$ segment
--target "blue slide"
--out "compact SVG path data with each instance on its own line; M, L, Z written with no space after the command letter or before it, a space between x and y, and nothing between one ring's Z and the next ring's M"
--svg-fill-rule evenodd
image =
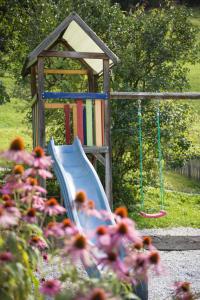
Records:
M54 162L53 167L58 181L60 185L62 195L64 200L64 204L66 208L69 218L74 222L75 222L79 229L83 231L91 230L95 230L98 226L103 224L107 225L111 224L111 221L103 221L95 217L87 217L82 213L77 211L73 204L74 199L77 192L82 190L86 192L88 199L95 201L95 206L97 210L106 210L107 212L111 212L109 204L104 189L98 176L94 168L87 157L78 138L75 138L73 145L66 145L56 146L52 138L48 146L48 152L51 156Z
M98 176L94 168L87 157L78 138L75 138L73 145L64 145L56 146L53 139L51 139L48 145L48 152L51 156L54 162L53 164L53 168L60 186L63 199L64 199L64 203L68 216L82 232L87 231L94 230L101 225L110 225L115 223L114 220L110 221L104 221L92 216L89 217L82 213L77 211L73 202L78 191L84 190L86 193L88 198L94 201L97 210L104 210L108 212L111 212L109 204L104 189ZM148 296L147 283L141 282L138 286L134 288L136 293L140 298L142 300L147 300ZM86 270L89 276L94 277L99 277L100 273L98 267L93 267Z

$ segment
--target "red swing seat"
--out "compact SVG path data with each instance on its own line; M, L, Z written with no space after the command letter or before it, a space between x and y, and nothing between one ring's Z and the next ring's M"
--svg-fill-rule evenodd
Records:
M147 218L159 218L165 216L166 216L167 212L163 210L160 210L160 212L152 214L146 213L142 211L139 213L142 217Z

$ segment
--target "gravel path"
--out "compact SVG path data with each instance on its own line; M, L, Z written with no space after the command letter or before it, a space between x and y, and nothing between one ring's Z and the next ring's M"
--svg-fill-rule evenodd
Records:
M162 300L171 299L170 294L173 288L173 283L176 281L186 281L190 282L192 286L192 290L200 294L200 249L197 251L180 251L160 252L163 269L163 275L158 277L153 275L149 280L149 300ZM149 229L142 230L141 233L143 235L160 235L183 236L200 236L200 229L188 228L181 227L179 228Z

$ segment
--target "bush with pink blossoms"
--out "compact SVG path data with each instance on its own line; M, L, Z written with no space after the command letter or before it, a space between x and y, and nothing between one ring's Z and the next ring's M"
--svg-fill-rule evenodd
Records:
M159 275L162 271L159 254L148 237L142 238L136 229L133 221L129 219L126 208L120 207L111 215L104 211L97 211L93 201L82 191L78 192L73 204L86 218L93 217L102 219L102 225L105 219L115 219L116 224L108 226L101 225L92 232L79 232L78 228L66 216L66 211L55 198L46 199L47 191L38 183L52 177L49 169L52 163L51 158L45 155L44 150L37 146L32 153L26 152L22 138L16 138L11 144L9 150L0 153L0 157L12 162L12 171L4 177L4 181L0 189L0 299L11 300L29 300L44 299L49 296L57 300L96 300L117 299L134 298L132 287L140 281L146 281L151 271ZM93 279L80 273L79 264L94 272L101 270L102 275ZM57 270L57 278L50 278L45 268L53 263ZM177 291L174 295L176 300L188 294L182 290L181 286L177 286ZM95 239L95 245L90 242Z

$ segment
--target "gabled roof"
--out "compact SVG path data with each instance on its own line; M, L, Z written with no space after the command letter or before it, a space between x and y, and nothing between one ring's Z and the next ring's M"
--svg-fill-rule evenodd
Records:
M68 17L64 19L62 23L41 42L28 56L23 67L22 74L23 76L27 75L30 71L30 67L36 62L38 57L42 51L47 50L59 39L62 39L69 46L70 50L81 52L92 52L103 53L107 55L109 59L110 63L110 67L115 64L119 61L118 57L112 52L86 23L82 20L78 14L72 12ZM95 74L100 74L103 70L103 63L101 59L83 59L86 64L93 70Z

